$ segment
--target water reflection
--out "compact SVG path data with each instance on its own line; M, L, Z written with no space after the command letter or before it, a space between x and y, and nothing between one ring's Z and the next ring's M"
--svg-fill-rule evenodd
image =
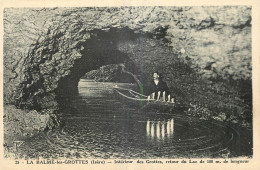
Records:
M151 137L154 137L155 136L154 131L155 127L153 122L151 125Z
M218 126L209 122L193 121L187 120L186 115L171 115L158 112L157 114L141 114L128 106L115 99L111 98L113 88L115 84L111 83L106 83L102 84L95 82L86 81L79 83L80 98L73 98L72 103L74 110L62 115L62 120L64 125L62 133L59 131L49 131L47 135L31 138L24 144L19 147L19 151L28 154L29 158L34 157L38 154L45 158L57 157L66 158L59 153L64 153L68 159L77 158L79 153L81 158L96 159L98 158L107 159L159 158L157 157L172 158L208 157L226 154L226 146L230 141L235 145L231 147L232 151L237 148L239 149L244 142L238 145L236 141L236 133L233 134L233 130L224 126ZM121 84L123 88L128 88L127 84Z
M146 123L146 135L147 137L155 139L159 141L160 140L164 140L168 138L173 138L174 134L174 119L173 118L166 120L162 121L152 120L154 121L147 120Z

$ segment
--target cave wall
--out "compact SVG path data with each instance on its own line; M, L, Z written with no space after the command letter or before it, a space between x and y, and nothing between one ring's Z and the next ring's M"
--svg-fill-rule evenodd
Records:
M62 93L60 84L68 83L67 87L75 87L79 77L76 73L83 72L74 70L89 62L88 71L107 63L96 55L87 50L91 45L92 40L104 33L109 33L113 29L122 30L126 28L139 35L133 40L128 36L129 41L114 41L113 47L118 52L118 56L123 56L122 63L125 57L134 63L138 69L139 78L146 80L152 69L161 70L169 80L174 80L178 67L185 67L188 63L187 74L191 72L190 68L207 78L217 77L237 79L251 79L251 8L246 6L230 7L132 7L110 8L14 8L5 8L4 13L4 101L22 107L45 109L56 108L58 103L56 101L57 93ZM185 63L176 65L177 59Z

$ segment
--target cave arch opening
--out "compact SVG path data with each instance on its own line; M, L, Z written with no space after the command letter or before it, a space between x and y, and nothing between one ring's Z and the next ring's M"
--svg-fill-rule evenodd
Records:
M79 94L78 88L78 84L81 78L85 76L85 74L95 70L106 68L110 68L114 72L112 76L119 76L114 78L112 81L115 81L133 83L137 83L135 78L132 77L138 74L138 69L134 62L129 55L125 52L118 49L118 44L122 42L133 41L142 35L134 32L134 31L127 28L119 29L112 28L108 31L98 30L91 31L90 34L91 38L84 42L78 44L78 47L82 56L74 61L73 67L70 69L70 73L66 76L61 78L55 91L57 97L57 101L59 106L62 110L69 105L71 98ZM127 72L133 75L130 75L125 72Z
M91 70L96 70L102 67L113 64L130 73L135 76L135 81L140 80L138 85L139 89L143 89L143 93L147 95L146 87L151 78L151 73L156 70L162 72L169 84L178 79L173 79L170 77L176 77L183 69L185 65L178 58L172 49L164 42L162 38L152 33L137 32L129 28L111 28L104 30L98 29L90 31L86 30L73 37L68 32L60 33L57 31L58 36L49 35L40 43L36 44L28 57L27 67L24 74L25 78L21 84L20 95L16 101L18 107L23 108L34 109L38 111L51 110L52 114L64 106L69 105L70 101L68 99L74 96L78 96L78 84L81 77Z

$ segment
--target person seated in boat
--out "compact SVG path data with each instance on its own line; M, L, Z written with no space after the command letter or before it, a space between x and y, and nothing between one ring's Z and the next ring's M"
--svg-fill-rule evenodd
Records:
M155 71L153 74L153 82L152 80L149 88L148 93L149 94L147 99L149 100L152 99L165 101L174 103L174 98L171 96L170 91L166 83L166 82L163 81L159 72Z

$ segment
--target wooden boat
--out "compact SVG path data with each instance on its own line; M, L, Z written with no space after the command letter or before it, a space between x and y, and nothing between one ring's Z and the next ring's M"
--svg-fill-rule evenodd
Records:
M146 108L153 109L164 109L173 108L175 107L175 103L168 102L159 100L151 99L148 100L147 98L148 96L141 94L130 89L122 88L116 86L112 89L114 90L115 97L122 103L138 109L142 109Z

